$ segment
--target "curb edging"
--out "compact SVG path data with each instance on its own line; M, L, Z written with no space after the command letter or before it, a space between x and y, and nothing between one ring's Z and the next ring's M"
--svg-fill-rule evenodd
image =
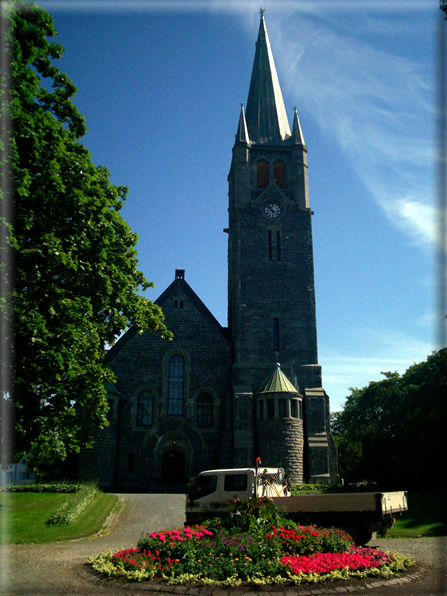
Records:
M357 586L353 585L345 586L334 586L330 584L322 584L310 589L307 585L288 586L284 591L278 590L270 593L265 590L261 591L249 590L250 596L297 596L314 596L336 594L346 594L385 587L402 585L422 579L427 570L424 566L421 570L398 577L376 580ZM119 588L125 590L138 590L148 592L167 594L179 594L185 596L199 596L207 589L207 596L210 594L210 586L184 585L173 585L148 582L127 582L123 580L102 577L98 575L85 564L78 569L79 577L94 584L107 586L113 583L114 588ZM232 587L213 586L212 594L216 596L226 594L230 596L239 596L243 595Z

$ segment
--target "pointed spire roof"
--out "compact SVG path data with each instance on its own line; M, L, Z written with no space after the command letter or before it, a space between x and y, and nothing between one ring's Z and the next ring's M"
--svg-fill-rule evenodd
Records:
M245 143L249 144L250 140L244 111L244 105L242 102L241 106L241 110L235 142L238 143Z
M291 136L289 125L275 65L264 19L264 10L261 8L261 17L253 68L246 110L246 120L251 141L259 144L271 141L282 141Z
M295 109L294 116L292 134L291 140L292 144L296 145L296 144L305 146L304 138L303 135L299 119L298 116L297 109L295 106L294 111Z
M295 387L288 379L285 374L281 370L280 365L281 364L277 363L274 369L268 376L255 395L270 393L292 393L296 395L300 395L298 390Z

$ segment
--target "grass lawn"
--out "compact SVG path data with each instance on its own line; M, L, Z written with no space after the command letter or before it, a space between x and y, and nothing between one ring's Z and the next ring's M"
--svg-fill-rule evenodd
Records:
M429 493L425 494L416 494L410 493L408 496L408 511L400 516L396 518L396 523L392 529L388 530L387 537L394 538L410 538L423 536L430 537L447 535L447 511L445 505L445 495Z
M70 494L50 493L0 493L0 544L46 543L56 541L61 541L88 536L100 531L105 521L113 509L119 506L119 501L116 495L100 493L81 514L71 526L51 526L46 524L47 520L60 504L70 497Z

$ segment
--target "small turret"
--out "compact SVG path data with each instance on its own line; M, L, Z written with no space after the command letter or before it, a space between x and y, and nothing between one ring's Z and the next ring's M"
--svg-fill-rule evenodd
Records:
M256 394L257 406L257 451L263 460L271 462L274 466L278 465L284 467L291 482L295 483L303 481L303 419L302 396L293 384L282 371L279 362L262 384Z

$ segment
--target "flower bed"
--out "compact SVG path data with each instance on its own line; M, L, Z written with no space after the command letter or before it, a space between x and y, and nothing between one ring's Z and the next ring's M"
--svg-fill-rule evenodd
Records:
M327 574L333 571L347 568L350 570L363 570L381 567L393 563L393 557L387 553L373 549L365 548L357 548L353 547L348 553L319 553L309 556L286 556L281 559L281 563L287 567L292 574L309 573Z
M161 580L173 584L192 583L234 585L244 582L257 585L273 583L299 584L371 576L390 577L408 568L413 563L409 558L398 555L393 555L374 549L356 547L348 534L342 530L298 525L279 517L277 510L273 511L268 505L264 511L262 506L254 512L253 508L244 506L245 515L233 511L234 515L226 520L211 520L204 525L174 530L149 533L141 537L137 547L113 553L109 551L88 559L94 569L105 575L137 581Z

